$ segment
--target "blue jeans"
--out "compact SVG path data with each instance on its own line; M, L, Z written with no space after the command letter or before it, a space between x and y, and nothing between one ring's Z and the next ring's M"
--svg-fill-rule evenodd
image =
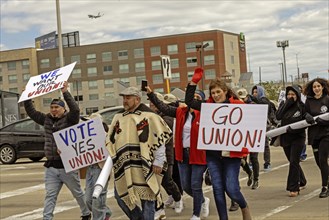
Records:
M44 204L43 216L43 220L51 220L53 217L53 211L54 211L58 195L64 183L67 186L76 200L80 208L82 217L91 214L86 204L84 194L81 188L80 181L78 174L78 171L73 171L66 174L64 169L58 169L51 167L49 168L45 168L45 184L46 194Z
M227 220L228 218L226 203L225 191L229 197L234 201L238 203L241 208L242 209L248 206L240 190L239 181L239 175L241 160L240 158L233 158L221 157L223 158L211 156L207 155L207 164L211 178L212 182L213 190L214 197L218 213L221 220Z
M193 198L193 215L200 217L201 207L201 206L204 201L203 190L202 192L203 174L206 169L206 165L201 165L189 164L189 149L184 148L183 153L183 162L179 162L178 165L181 182L183 190L189 195Z
M87 166L86 179L86 190L85 188L86 203L88 207L92 212L93 220L104 220L106 216L110 217L111 215L111 210L107 207L106 203L107 195L108 182L107 182L102 191L98 199L93 199L92 195L94 191L94 187L101 172L101 168L96 164L88 167Z
M130 220L154 220L155 212L155 201L141 200L142 207L142 211L140 207L136 205L136 207L132 210L130 210L123 200L120 198L114 186L114 193L115 199L116 199L119 206L122 210L127 216Z

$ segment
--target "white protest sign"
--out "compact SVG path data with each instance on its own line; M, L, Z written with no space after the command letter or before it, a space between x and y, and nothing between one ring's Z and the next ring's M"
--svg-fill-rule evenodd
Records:
M63 87L63 83L68 80L72 71L73 70L76 63L76 62L73 63L58 69L45 73L35 76L31 77L28 82L25 89L21 95L19 99L18 103L29 99L44 95L59 89Z
M172 77L171 72L171 68L170 57L167 55L163 55L159 56L161 57L161 65L163 74L163 78L166 79L171 79Z
M197 149L206 150L216 150L241 151L243 147L248 148L250 152L263 152L265 143L266 133L267 111L269 105L251 104L226 104L204 103L202 105Z
M76 170L102 161L107 159L109 154L105 146L105 142L106 134L100 118L96 117L97 118L92 119L53 133L55 141L61 153L60 155L64 165L65 170L67 173L71 171Z

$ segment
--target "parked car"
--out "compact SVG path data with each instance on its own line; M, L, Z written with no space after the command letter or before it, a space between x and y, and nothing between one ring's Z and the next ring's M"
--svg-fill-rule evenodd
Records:
M111 107L100 110L95 113L97 113L101 115L103 119L104 122L108 125L110 125L112 121L115 114L124 109L123 106L113 106L115 107Z
M0 161L4 164L11 164L15 163L17 159L22 158L28 158L35 162L40 161L44 156L44 127L36 123L30 118L26 118L0 128Z

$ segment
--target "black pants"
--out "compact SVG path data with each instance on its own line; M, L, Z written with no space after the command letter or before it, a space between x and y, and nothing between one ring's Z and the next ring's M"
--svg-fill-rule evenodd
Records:
M322 186L328 186L328 180L329 170L328 166L329 146L329 137L326 137L319 140L314 140L312 146L315 159L316 163L320 169L321 173L322 182Z
M253 177L254 181L258 181L259 179L259 165L258 156L258 152L250 152L250 161L252 165L253 171Z
M290 162L289 167L286 190L290 191L291 192L295 192L299 191L299 187L301 186L305 186L307 182L304 174L302 169L300 165L300 156L304 146L305 142L305 138L297 138L299 139L295 139L289 144L291 145L285 146L283 148L284 152L289 162Z

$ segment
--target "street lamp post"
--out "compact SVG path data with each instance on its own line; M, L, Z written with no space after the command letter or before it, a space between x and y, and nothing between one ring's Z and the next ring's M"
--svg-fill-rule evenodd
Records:
M62 37L61 22L60 9L60 5L59 0L56 0L56 10L57 24L58 40L59 55L59 59L60 67L62 67L64 66L63 55Z
M198 44L195 46L197 50L198 52L199 50L200 62L200 67L203 68L203 65L202 58L203 60L202 53L204 49L205 48L209 46L209 43L204 43L206 44ZM201 80L203 81L201 81L202 83L202 90L205 90L204 80L205 76L203 76Z
M299 68L298 61L298 57L299 51L297 54L296 52L296 56L297 70L297 81L299 84L300 76Z
M280 73L282 73L282 78L283 88L285 88L285 84L284 73L283 63L279 63L280 67Z
M285 52L285 48L288 47L289 47L289 41L287 40L283 41L278 41L276 42L277 46L277 47L281 47L283 51L283 60L284 64L283 62L284 68L284 78L287 83L287 74L286 65Z

